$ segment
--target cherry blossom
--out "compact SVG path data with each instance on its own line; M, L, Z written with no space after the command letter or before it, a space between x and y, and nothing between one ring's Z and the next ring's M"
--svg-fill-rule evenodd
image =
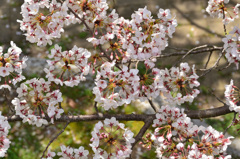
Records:
M20 55L22 52L22 50L18 47L16 45L12 40L11 42L11 47L9 47L7 53L3 53L3 49L4 48L0 47L0 81L3 82L4 82L4 84L0 84L0 89L6 88L7 89L11 90L11 86L9 85L13 84L15 85L16 83L21 81L25 79L25 78L22 74L22 69L26 68L27 64L26 66L27 57L22 57L24 58L20 59Z
M105 119L103 124L100 120L95 126L94 129L91 134L92 134L91 144L90 145L92 148L95 154L93 158L97 159L104 158L121 158L121 159L129 157L131 153L131 144L135 141L133 137L134 134L129 130L124 128L124 124L120 123L116 120L117 119L113 117L110 119Z
M154 134L151 136L151 140L148 140L149 143L156 147L156 151L158 158L166 157L169 158L178 158L185 157L197 159L198 158L204 159L209 158L231 158L231 156L226 154L227 146L231 144L231 137L225 138L223 134L217 131L210 126L206 128L202 126L199 127L191 122L191 119L186 116L183 109L176 108L167 106L162 106L158 113L156 114L156 118L153 122L153 127L156 127ZM201 131L203 134L200 138L200 133Z
M225 94L226 100L230 110L233 111L238 112L236 113L240 113L240 104L239 91L240 91L238 87L237 87L233 84L233 80L231 80L230 84L225 86Z
M193 65L191 70L189 66L187 63L182 63L181 62L180 67L172 67L169 71L168 69L162 70L160 70L160 77L156 78L157 79L163 79L164 89L162 89L163 94L166 98L166 101L170 104L181 104L187 101L192 102L195 97L200 93L198 89L194 89L192 88L197 87L201 84L196 80L198 79L198 75L196 74L194 68L196 67Z
M71 50L67 51L62 51L62 49L59 45L55 45L55 47L51 50L51 54L49 56L50 60L47 61L49 66L49 67L43 70L47 73L46 77L50 80L48 81L53 81L57 84L63 85L64 84L71 87L78 85L80 81L84 81L85 79L84 75L88 75L89 71L88 59L91 55L92 54L85 49L74 46Z
M154 133L148 133L141 144L146 148L154 147L158 158L168 158L172 159L181 158L209 159L218 158L232 158L225 153L227 148L231 143L231 137L225 137L222 133L217 131L210 126L206 127L194 125L190 118L184 113L184 109L176 108L185 102L191 102L200 93L197 87L201 84L196 80L200 77L195 73L195 66L190 67L187 63L181 63L179 67L173 67L169 69L161 69L155 68L156 59L168 45L168 41L175 31L177 24L176 18L171 13L169 9L159 9L155 17L146 7L140 8L131 15L131 19L126 19L118 15L115 10L108 11L109 7L106 0L66 0L62 1L54 0L25 0L21 8L22 20L18 20L21 26L21 30L25 32L27 40L40 46L52 45L54 38L60 38L64 31L63 27L70 24L82 23L85 30L89 31L91 35L86 40L95 46L95 51L92 55L88 50L75 46L70 50L62 51L62 47L56 44L49 55L48 68L44 69L47 80L34 78L20 84L16 91L18 96L11 101L15 108L15 114L21 118L23 123L27 122L38 127L49 124L48 119L53 123L55 119L60 119L64 111L61 107L62 93L58 90L52 89L57 85L61 86L65 85L70 87L77 86L82 81L86 80L86 76L91 69L96 75L94 91L96 106L101 106L106 110L113 109L138 99L142 101L158 98L161 93L169 104L161 107L153 121ZM129 158L132 152L132 147L135 143L134 133L113 117L96 123L91 133L92 137L90 145L94 153L91 157L95 159L106 158ZM4 84L0 84L0 89L11 89L9 83L15 84L25 79L21 70L26 67L26 57L19 59L21 51L12 41L7 53L3 54L3 48L0 46L0 81ZM240 3L234 7L232 17L225 5L230 0L209 0L206 11L213 17L223 18L223 23L227 24L238 18ZM229 63L235 63L238 68L239 54L240 29L235 26L231 32L223 38L225 55ZM89 151L81 146L77 149L62 144L60 152L56 153L49 150L45 158L50 159L58 157L62 159L88 159ZM4 156L11 142L6 138L10 127L6 118L2 116L0 111L0 158ZM239 105L238 89L232 82L226 86L225 95L231 111L240 112ZM147 72L141 72L138 68L138 62L144 63ZM147 120L144 120L145 124L141 131L149 124ZM142 136L140 132L136 137L136 141ZM97 117L102 117L100 112ZM135 70L132 64L136 64Z
M45 0L41 1L29 0L24 2L24 3L21 7L21 13L23 17L23 20L18 20L21 26L20 29L27 32L25 35L27 40L32 43L37 43L38 46L45 46L48 44L52 45L52 40L55 38L60 38L61 34L64 30L63 29L64 24L68 24L73 23L74 19L74 17L69 15L68 16L67 9L68 11L67 2L64 2L62 5L55 0L54 0L50 2Z
M223 18L223 23L226 25L231 22L232 22L236 19L239 18L238 13L238 9L240 4L236 4L236 5L233 10L233 15L230 14L229 11L225 5L225 4L229 3L229 0L210 0L208 1L208 5L206 9L206 10L210 15L210 16L214 17Z
M106 62L101 66L100 71L97 72L96 85L97 86L93 88L93 92L96 96L95 101L99 103L105 110L109 110L111 108L116 108L124 104L128 104L138 96L139 78L137 75L138 71L137 69L129 69L124 64L122 70L120 70L114 71L115 61L111 62L113 63L107 62Z
M59 108L58 103L63 101L62 100L61 94L60 90L50 91L50 82L46 81L43 79L38 79L34 78L30 80L29 80L24 83L23 82L19 88L17 88L18 98L14 98L11 103L15 106L16 114L23 118L23 122L27 122L30 124L38 126L38 127L48 123L46 119L43 119L43 117L47 117L51 118L51 121L53 124L54 118L60 118L62 113L64 112L63 109Z
M65 145L62 145L61 148L61 152L58 152L57 155L60 156L60 159L88 159L88 157L89 151L84 149L84 147L82 146L77 149L75 149L71 147L68 146L67 148Z
M2 116L2 112L0 110L0 157L4 157L7 150L8 150L10 143L11 143L7 137L8 133L9 133L9 129L11 128L8 122L6 117Z
M67 0L68 4L68 8L69 7L83 20L84 20L87 25L91 28L95 27L95 28L99 27L103 27L104 22L109 24L109 22L105 22L107 12L106 12L108 8L109 8L106 0L97 0L99 1L93 0ZM79 19L78 20L78 22L81 22Z
M224 43L224 50L226 53L225 55L229 63L235 63L238 70L239 66L240 56L240 28L236 26L235 26L231 32L224 38L222 40Z
M162 50L166 48L168 44L167 40L168 40L167 36L172 37L172 35L175 31L175 27L177 26L177 22L175 18L172 17L169 10L160 9L158 15L158 19L154 19L149 10L145 7L146 8L141 8L137 11L131 15L132 20L127 20L123 18L119 18L114 22L118 25L114 28L114 32L118 40L117 44L113 47L120 52L124 62L126 62L130 59L139 60L143 61L160 55Z
M42 159L54 159L52 158L56 156L56 153L51 151L50 149L49 149L45 157L45 158Z

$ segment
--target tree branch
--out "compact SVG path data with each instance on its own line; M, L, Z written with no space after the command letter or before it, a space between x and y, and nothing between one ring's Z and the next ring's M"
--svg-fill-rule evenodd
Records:
M55 122L65 122L69 121L70 122L89 121L93 121L104 120L107 118L115 117L117 120L128 121L145 121L147 118L152 117L155 119L155 114L106 114L100 115L102 114L98 115L62 115L61 118L57 119L55 119ZM227 105L223 105L225 106L210 109L200 110L185 110L186 115L192 119L200 119L212 117L216 117L218 116L227 114L232 113L229 109L229 106ZM22 120L23 119L18 116L15 115L11 117L7 117L7 118L9 122L22 121ZM49 121L52 119L44 117L45 119Z
M141 139L147 130L152 124L152 123L155 118L156 117L149 117L145 119L145 123L139 132L136 136L135 138L135 142L132 144L132 148L137 144L140 139L141 141Z
M223 49L223 47L219 47L213 46L213 48L199 49L201 50L191 51L190 55L191 54L195 54L208 52L217 51L222 51ZM183 51L185 52L181 51L179 52L169 53L165 53L162 55L161 55L158 57L156 58L161 58L175 56L179 56L184 55L189 51Z
M45 153L48 149L48 147L52 144L50 143L54 143L52 142L57 139L59 135L60 136L61 135L69 124L71 122L67 122L63 129L54 137L50 140L47 146L43 152L42 156L40 157L43 158L45 154Z

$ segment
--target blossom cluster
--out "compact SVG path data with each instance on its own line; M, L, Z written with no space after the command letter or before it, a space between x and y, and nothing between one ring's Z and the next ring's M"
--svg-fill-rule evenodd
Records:
M206 11L213 17L223 18L223 22L225 25L229 23L234 21L235 19L239 18L239 10L240 4L236 4L234 8L233 9L233 17L229 12L229 11L225 6L225 4L229 3L229 0L209 0L208 3L208 7L207 5Z
M93 92L96 96L95 101L102 105L103 106L105 110L107 110L111 108L115 108L124 104L128 104L137 97L139 90L138 92L139 82L139 77L137 76L138 70L136 69L128 69L128 67L124 65L122 69L120 70L114 71L115 61L111 62L113 63L107 62L105 62L105 63L101 65L100 71L97 72L96 82L96 87L93 88Z
M124 104L128 104L132 101L138 99L144 101L148 98L155 98L159 96L160 92L162 92L167 102L172 105L177 104L181 104L185 102L192 102L195 97L199 94L199 90L194 88L200 85L198 81L197 82L198 76L195 72L193 64L192 70L187 63L181 63L179 67L172 67L170 70L166 69L161 69L153 68L152 72L139 75L139 69L129 69L124 64L122 70L116 70L115 66L115 62L105 62L97 73L96 83L96 87L93 88L93 92L96 96L95 101L104 107L105 110L118 107Z
M156 148L156 152L158 157L160 158L164 157L171 158L175 159L176 158L186 157L192 159L204 159L209 158L207 159L219 158L217 159L224 158L231 158L230 154L226 156L226 152L227 146L231 144L230 140L232 137L225 138L223 134L215 130L210 126L206 128L201 126L194 125L189 117L186 116L183 109L176 108L172 108L168 106L162 106L158 113L156 114L156 118L153 122L153 127L156 127L155 131L151 138L153 144ZM200 136L200 132L204 133Z
M116 51L121 54L120 58L115 52L115 58L123 62L127 62L129 60L138 60L142 61L150 59L160 55L162 50L164 50L168 44L168 40L167 36L172 37L172 35L175 31L175 27L177 26L177 20L171 16L170 10L166 10L160 9L157 15L159 19L154 19L149 10L145 7L140 9L131 15L132 19L130 20L124 19L123 17L119 18L115 12L110 14L107 19L111 19L109 20L113 22L107 27L109 31L98 39L95 37L88 38L87 40L95 45L103 44L107 42L110 44L109 50ZM117 38L117 42L112 42L115 37Z
M78 17L85 22L88 27L93 28L102 28L106 25L103 24L109 24L110 22L108 21L110 17L108 19L107 13L107 9L109 8L106 0L67 0L66 2L68 3L68 7L71 8ZM80 23L79 18L77 21ZM115 12L114 10L113 12ZM97 30L96 31L97 33Z
M88 157L89 151L84 149L84 147L82 147L82 146L77 149L74 149L70 147L67 147L63 145L61 147L61 151L63 152L58 152L57 155L62 157L59 158L62 159L69 159L67 158L71 159L69 158L74 159L87 159Z
M167 36L172 37L172 35L175 31L175 27L177 26L177 22L174 17L173 19L169 9L164 10L160 8L157 15L159 19L154 19L149 10L145 7L140 9L131 15L131 21L120 18L115 22L119 25L114 31L118 40L119 48L122 53L123 61L126 61L131 59L143 61L160 55L162 50L164 50L168 45L168 40Z
M240 113L240 96L239 96L240 94L239 93L240 89L236 87L233 83L233 80L231 80L230 84L225 86L225 90L226 88L225 93L226 101L228 105L230 110L233 111L238 112L236 113Z
M93 35L87 39L94 47L99 46L101 53L97 54L102 61L96 61L101 63L100 67L94 66L95 60L92 69L97 70L95 84L93 91L96 97L95 101L107 110L129 103L137 99L145 100L158 97L162 93L169 105L160 107L152 126L156 127L155 131L147 141L155 146L158 158L175 158L232 158L224 153L231 142L231 137L225 138L223 134L210 127L205 128L201 126L194 125L182 110L171 106L191 102L199 94L199 90L194 87L200 86L194 66L190 67L187 63L181 63L179 67L173 67L169 69L160 69L154 68L156 59L168 45L168 38L172 38L177 24L175 17L171 15L170 10L159 9L156 20L147 8L141 8L132 14L130 20L119 17L115 10L107 14L108 5L106 0L66 0L62 2L55 0L26 0L21 8L22 20L18 20L21 26L21 30L25 32L27 40L40 46L52 45L52 40L60 37L64 31L63 27L72 23L83 23L85 28ZM23 121L38 127L49 123L46 119L50 118L53 124L54 119L59 119L64 111L61 107L62 97L60 90L54 90L50 89L51 82L72 87L77 85L84 80L90 69L88 61L92 54L85 49L74 46L71 50L63 51L59 45L55 45L47 59L48 67L44 69L48 81L34 78L23 83L17 89L18 97L12 100L17 115L21 117ZM92 133L91 146L94 153L93 159L104 158L129 158L132 151L132 145L135 141L133 132L125 128L124 124L118 122L116 118L112 117L96 124ZM12 42L7 54L2 54L2 50L0 46L0 77L5 77L5 85L0 85L0 88L9 88L6 82L15 84L25 78L21 74L27 58L19 59L21 50ZM230 15L225 5L230 0L210 0L206 10L212 16L222 17L225 25L238 17L239 3L233 8L234 18ZM240 29L236 26L223 40L227 58L229 62L238 64L239 54ZM89 152L82 147L75 149L61 145L61 152L57 153L62 159L69 158L87 159ZM0 156L4 156L10 142L6 137L10 127L5 118L0 115L0 125L1 143ZM238 103L239 97L234 96L237 89L232 83L227 87L225 94L231 110L239 112ZM132 69L131 63L136 61L143 61L147 69L142 75L138 69ZM57 154L49 150L46 157L48 159L54 158ZM18 75L10 81L7 77L15 71ZM102 49L102 44L108 44L107 49ZM128 66L124 65L129 62Z
M11 83L15 85L16 83L21 81L25 79L25 78L22 74L22 69L26 68L27 64L26 66L27 57L22 57L24 58L20 59L20 55L22 52L22 50L18 47L16 45L12 40L10 49L9 47L7 53L3 53L3 49L4 48L0 47L0 81L5 82L2 84L0 84L0 89L6 88L10 90L11 90L11 86L8 84L12 84Z
M8 122L6 117L2 116L2 112L0 112L0 157L4 157L7 150L8 150L10 143L11 143L7 137L8 133L9 133L9 129L11 128Z
M32 79L27 81L21 84L19 88L17 88L18 98L17 97L12 100L12 103L15 107L16 115L19 115L22 119L23 117L23 122L27 122L30 124L38 126L38 127L48 123L46 119L43 119L43 117L47 117L51 118L51 120L52 124L54 120L55 117L56 119L61 117L61 115L64 111L63 109L59 108L58 103L63 101L62 97L62 93L58 90L52 91L50 89L50 82L43 79L38 79L34 78Z
M62 32L64 32L63 28L64 24L67 25L73 23L75 18L67 13L68 9L67 4L67 2L62 3L64 4L59 3L55 0L50 1L46 0L42 0L38 1L34 0L27 0L29 1L25 1L21 7L21 13L23 17L23 19L18 21L20 24L20 28L22 31L26 31L25 35L27 40L32 43L37 43L38 46L46 46L47 44L51 45L54 38L60 38Z
M160 77L157 77L163 80L163 84L165 89L162 91L164 96L166 97L166 101L168 101L168 103L177 104L181 104L187 101L192 102L195 97L200 93L198 89L194 89L194 87L197 87L201 84L197 81L198 77L198 76L195 72L195 68L194 64L191 69L187 63L182 63L181 62L180 67L172 67L169 71L168 69L162 70L160 72Z
M132 151L131 149L132 147L131 143L132 144L135 140L133 137L134 133L129 130L125 128L124 129L124 124L118 122L115 117L110 118L112 119L105 119L103 124L100 120L95 126L94 129L91 134L92 134L91 144L90 145L95 153L93 158L96 159L103 158L107 158L111 159L118 158L123 159L129 157Z
M84 81L85 79L84 75L87 75L89 72L88 58L91 56L91 53L85 49L74 46L71 50L67 51L62 51L62 48L58 45L56 44L54 48L51 50L51 54L49 56L50 60L47 60L47 62L49 67L43 70L47 73L46 77L47 77L49 81L53 81L57 84L63 85L64 84L71 87L78 85L80 81Z
M240 28L236 26L235 26L231 32L224 38L222 40L224 43L224 49L226 53L225 55L229 63L235 63L237 67L238 70L240 58Z
M61 150L62 151L57 153L57 154L60 158L58 159L88 159L88 157L89 151L84 149L84 148L85 147L81 146L77 149L72 148L68 146L67 148L65 145L61 145L63 146L60 146ZM50 149L49 149L47 154L46 154L45 158L42 159L53 159L56 155L56 153L51 151Z

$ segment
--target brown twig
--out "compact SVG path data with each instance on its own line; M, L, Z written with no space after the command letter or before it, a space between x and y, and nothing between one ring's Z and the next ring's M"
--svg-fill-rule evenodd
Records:
M146 118L144 122L145 122L145 123L141 129L138 133L135 138L135 142L133 143L132 144L132 149L138 142L139 141L140 141L147 130L151 125L153 121L155 118L156 117L152 118L154 117L150 117Z
M218 70L218 71L222 71L222 70L226 69L231 66L232 63L227 63L229 64L224 67L219 69Z
M224 33L226 36L227 34L226 25L223 23ZM223 13L223 20L224 20L226 16L225 17L225 12L224 7L225 9L224 5L222 9Z
M206 70L205 69L202 71L206 71L201 75L198 77L200 77L204 76L210 72L214 69L218 67L219 62L223 55L223 52L221 52L218 58L212 67Z
M184 56L182 56L180 60L176 62L174 66L175 66L179 63L187 56L193 51L204 48L208 47L208 45L204 45L200 46L193 48L187 52Z
M212 90L209 89L209 93L210 91L212 95L220 102L225 105L227 104L224 102L214 94Z
M202 50L193 51L189 54L196 54L209 52L216 51L221 51L224 49L221 47L211 46L214 48L200 49ZM165 54L161 55L158 57L156 58L162 58L174 56L181 56L186 54L188 52L183 51L185 52L182 51L181 52L167 53L163 53Z
M99 114L99 112L97 106L97 102L95 102L94 105L95 110L97 114L98 116Z
M43 152L42 156L40 157L43 158L45 154L48 149L48 148L53 142L55 140L59 137L57 136L60 136L64 131L69 124L71 122L68 121L62 130L54 137L50 140L47 146Z
M209 55L206 63L204 67L204 69L206 69L209 62L211 58L213 52L211 51Z
M234 112L234 116L232 121L230 125L227 127L223 133L225 136L225 134L229 128L233 125L236 119L236 116L237 112Z
M123 121L144 121L149 117L154 117L155 119L155 114L104 114L98 115L94 114L96 115L75 115L77 116L71 115L63 115L59 118L54 120L56 121L54 122L65 122L69 121L71 122L88 121L92 121L105 120L106 118L110 119L110 118L114 117L118 120ZM212 117L215 117L231 113L233 112L229 110L229 106L227 105L226 105L219 107L210 109L200 110L185 110L186 115L192 119L200 119ZM19 116L13 115L15 116L9 117L7 118L9 122L22 121L22 117L21 119ZM47 121L50 121L52 119L44 117Z
M149 99L145 93L144 94L144 95L148 100L149 103L155 112L158 112L158 108L153 104L152 100Z
M9 108L8 113L8 117L10 115L11 116L13 114L15 114L14 111L14 109L10 106L12 105L10 100L9 100L7 96L6 89L4 89L4 96L7 102L7 104ZM10 114L10 113L11 113L11 114Z

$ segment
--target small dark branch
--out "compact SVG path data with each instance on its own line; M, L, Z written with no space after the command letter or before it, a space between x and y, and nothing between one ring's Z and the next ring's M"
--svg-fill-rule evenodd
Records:
M132 144L132 148L140 141L147 130L151 125L152 124L154 119L156 118L154 117L149 117L145 119L145 123L139 132L136 136L135 138L135 142L133 143Z
M202 30L203 30L211 34L216 35L222 38L223 38L223 36L217 33L214 33L210 30L200 25L195 22L190 18L188 16L187 17L185 13L182 12L184 11L182 11L172 3L170 3L173 7L174 8L188 21L191 23L189 24L191 24Z
M212 90L209 90L209 93L210 91L212 95L220 102L225 105L228 105L226 103L221 100L221 99L216 96Z
M224 67L219 69L218 70L218 71L222 71L222 70L226 69L231 66L231 63L227 63L229 64Z
M62 109L61 102L58 102L59 108Z
M11 101L8 99L6 89L4 89L4 96L7 102L7 104L9 108L8 113L8 117L11 113L11 116L14 112L14 109L12 107Z
M190 50L183 56L181 58L179 61L175 63L175 66L179 63L187 56L193 51L204 48L208 47L208 45L201 45L203 46L199 46L194 48Z
M213 52L211 51L209 55L206 63L204 67L204 69L206 69L209 62L211 58Z
M153 104L152 100L149 99L145 93L144 95L148 100L149 103L155 112L158 112L158 108Z
M131 60L129 60L128 67L129 70L131 66Z
M60 136L64 131L69 124L71 122L68 121L64 127L55 137L50 140L42 155L41 158L43 158L45 154L48 149L48 148L53 142L55 140L59 137L57 136Z
M39 115L42 119L42 111L40 106L38 106Z
M148 118L150 117L155 118L155 114L101 114L97 115L62 115L61 118L57 119L55 119L55 122L65 122L69 121L70 122L89 121L95 121L104 120L107 118L109 119L113 117L120 121L145 121L147 117ZM229 106L227 105L223 105L225 106L210 109L200 110L185 110L186 115L192 119L200 119L212 117L215 117L231 113L233 112L229 110ZM22 120L23 119L18 116L15 115L7 118L9 122L22 121ZM44 117L47 121L50 121L52 119Z
M151 106L154 110L156 113L158 111L158 107L157 109L156 107L153 103L152 100L148 99L148 103L149 102Z
M206 71L201 75L198 77L200 77L204 76L210 72L214 69L218 67L221 57L222 59L223 53L224 52L221 52L218 58L212 67L206 70L205 69L202 71Z
M188 51L188 49L178 48L169 46L166 48L171 49L181 51Z
M193 51L189 54L196 54L209 52L216 51L221 51L224 49L221 47L212 46L213 48L202 49L200 50ZM165 54L161 55L158 57L156 58L161 58L175 56L181 56L187 54L187 52L180 51L182 52L167 53L163 53Z
M58 102L59 108L62 109L61 102ZM59 84L58 87L58 88L60 92L60 88L61 88ZM63 76L63 75L64 74L60 75ZM61 76L60 79L62 78Z
M146 118L150 116L154 116L155 114L148 115L142 114L117 114L113 115L109 114L101 114L97 115L86 115L70 116L63 116L55 121L63 122L68 120L72 122L87 121L92 121L105 120L106 118L110 119L110 118L114 117L118 120L127 121L145 121Z
M226 25L223 23L224 33L226 36L227 34ZM224 20L226 16L225 17L225 13L224 9L225 7L222 8L223 14L223 20Z
M117 114L113 115L109 114L102 114L96 115L96 114L94 115L62 115L61 118L53 120L55 121L53 122L64 122L71 121L69 122L89 121L94 121L105 120L106 118L110 119L110 118L114 117L118 120L123 121L145 121L146 118L156 115L154 114L149 114L151 115L143 114ZM15 115L7 118L9 122L22 121L22 120L23 119L18 116ZM47 121L51 121L51 118L48 118L44 117Z
M192 119L201 119L206 118L215 117L231 113L233 112L229 110L229 106L227 105L223 105L225 106L210 109L200 110L188 110L184 112L188 115L186 116L190 117Z
M229 128L233 125L236 119L237 112L234 112L234 116L232 121L230 125L226 128L223 134L225 135L225 134Z
M99 112L97 106L97 102L95 102L94 105L95 110L97 114L98 116L99 114Z
M103 46L99 44L98 46L101 52L103 52L103 53L110 63L112 61L111 58L110 58L102 47ZM119 67L118 67L119 69L121 68Z

